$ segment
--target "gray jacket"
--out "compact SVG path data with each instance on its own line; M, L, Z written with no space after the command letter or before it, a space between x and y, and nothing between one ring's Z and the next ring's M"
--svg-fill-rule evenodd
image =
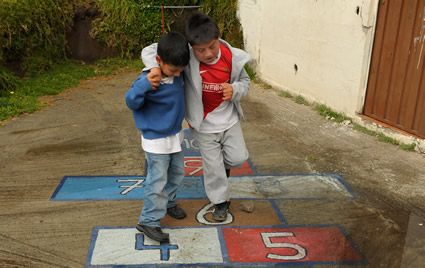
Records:
M190 49L190 63L184 68L185 88L185 108L186 106L185 117L186 121L195 129L199 131L204 115L202 99L202 80L199 68L200 63L195 56L192 49ZM220 42L228 47L232 54L232 68L230 82L233 88L233 95L231 100L235 106L241 119L245 121L242 109L240 103L241 99L248 94L248 89L250 85L250 79L243 66L251 59L250 55L244 51L230 46L226 41L220 39ZM157 54L157 43L156 43L144 48L142 52L142 59L146 67L142 70L144 71L159 66L156 61L155 57Z

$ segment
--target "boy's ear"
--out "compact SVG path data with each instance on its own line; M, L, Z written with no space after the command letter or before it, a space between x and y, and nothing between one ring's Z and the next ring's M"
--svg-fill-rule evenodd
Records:
M157 54L156 59L157 62L160 66L162 64L162 60L161 59Z

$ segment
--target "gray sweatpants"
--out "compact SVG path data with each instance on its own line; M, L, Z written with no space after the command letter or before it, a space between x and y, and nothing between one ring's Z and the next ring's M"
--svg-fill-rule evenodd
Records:
M204 178L204 185L207 196L212 203L217 204L230 200L229 184L225 169L236 168L241 168L248 158L248 152L245 143L239 120L236 124L226 131L218 133L201 133L193 129L191 130L194 137L198 141L202 158Z

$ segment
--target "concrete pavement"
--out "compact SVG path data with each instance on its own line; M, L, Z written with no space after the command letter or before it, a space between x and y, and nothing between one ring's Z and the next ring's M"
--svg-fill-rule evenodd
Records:
M242 186L254 176L259 188L250 188L249 194L261 188L266 195L259 200L252 196L240 195L232 205L231 211L236 220L225 226L210 227L194 219L208 202L205 198L183 199L181 204L189 213L187 221L177 222L165 217L163 224L177 237L197 237L197 231L204 230L211 235L203 238L213 242L214 235L218 235L215 246L199 254L213 253L224 262L214 260L203 264L198 260L191 264L187 256L173 263L161 261L161 265L199 265L236 266L255 265L257 259L247 260L241 258L249 254L233 251L241 246L230 242L243 239L255 244L251 234L265 234L264 245L274 247L270 233L292 233L301 239L292 244L314 244L313 231L321 242L324 237L330 237L342 244L334 245L338 257L319 251L320 246L313 246L308 252L319 252L315 255L302 255L302 248L286 255L299 257L299 263L307 267L378 267L415 267L424 262L425 237L424 233L425 203L425 157L417 153L406 152L392 145L380 142L375 138L355 131L348 126L337 125L321 117L309 107L296 104L291 100L281 97L275 91L253 84L243 106L247 122L242 124L246 141L250 154L250 166L254 175L235 175L235 180L242 177ZM144 157L140 145L140 133L135 129L131 113L124 104L124 95L138 74L130 73L85 81L77 88L56 96L46 97L53 105L42 111L6 122L0 129L0 265L14 267L78 267L103 265L98 253L108 252L96 247L96 243L114 244L115 234L134 237L139 251L156 245L147 245L143 237L132 232L141 208L140 198L120 200L105 198L101 200L78 200L56 201L52 199L66 176L140 176L144 175ZM245 200L253 200L255 209L252 215L237 208ZM140 260L134 257L129 262L136 267L147 265L152 262ZM81 187L69 190L85 195L89 181L84 181ZM287 184L279 177L297 175L295 184ZM282 184L282 193L276 195L270 182ZM310 175L321 175L312 181L304 181ZM170 257L176 256L177 249L170 249ZM99 188L100 195L107 192L101 184ZM296 261L277 260L281 265ZM261 178L266 175L272 176L262 183ZM245 235L238 237L231 236L235 232ZM106 236L113 240L97 240ZM351 196L338 194L347 191ZM316 256L327 256L325 261ZM284 195L292 191L294 196ZM324 194L317 198L316 192Z

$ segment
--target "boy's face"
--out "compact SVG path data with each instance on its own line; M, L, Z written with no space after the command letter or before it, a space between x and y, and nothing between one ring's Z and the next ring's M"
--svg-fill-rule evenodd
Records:
M175 66L171 64L167 64L163 62L159 56L156 57L157 61L160 66L162 77L176 77L180 76L180 73L184 70L184 66Z
M192 46L193 51L197 59L201 62L209 64L213 62L217 59L219 52L219 41L218 39L214 39L206 43L193 45Z

